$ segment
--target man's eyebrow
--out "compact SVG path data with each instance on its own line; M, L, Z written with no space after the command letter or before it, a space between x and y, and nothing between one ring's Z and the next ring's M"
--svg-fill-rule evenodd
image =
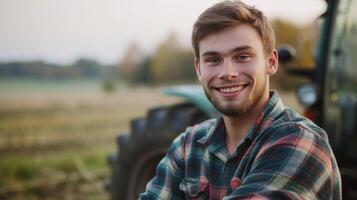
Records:
M245 46L242 46L235 48L232 50L230 51L233 52L238 52L247 50L254 49L252 47L248 45L243 45Z
M202 57L206 56L219 55L219 53L215 51L206 51L208 52L204 52L202 55Z
M252 47L248 45L243 45L245 46L240 46L233 49L229 51L230 53L243 51L253 49ZM221 54L215 51L206 51L208 52L204 52L202 55L202 57L207 56L217 55Z

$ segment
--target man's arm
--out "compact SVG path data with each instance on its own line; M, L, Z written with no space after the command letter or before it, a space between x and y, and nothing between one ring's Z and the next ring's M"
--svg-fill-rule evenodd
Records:
M250 173L242 181L242 185L235 190L232 194L224 198L225 200L232 199L341 199L340 192L334 192L335 188L335 182L340 181L339 177L335 177L334 169L338 166L333 166L333 162L334 158L331 151L326 138L323 138L311 132L304 130L299 133L287 135L277 138L270 142L263 145L255 160Z
M178 138L176 138L171 146L168 151L166 155L160 162L157 167L155 177L147 184L145 193L142 193L138 199L145 200L153 200L153 199L157 200L178 199L183 199L182 194L179 189L179 185L183 178L184 174L183 168L184 164L183 156L184 154L184 146L185 134L181 134Z

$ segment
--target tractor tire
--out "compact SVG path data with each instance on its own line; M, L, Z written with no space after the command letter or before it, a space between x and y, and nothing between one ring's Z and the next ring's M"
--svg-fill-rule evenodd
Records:
M146 184L155 174L157 164L164 156L168 148L176 137L188 127L208 119L208 116L199 110L193 105L189 103L183 103L170 106L153 108L149 110L145 118L139 118L131 120L130 129L130 134L122 134L117 137L118 152L108 156L108 162L112 170L112 175L107 185L112 200L131 200L138 199L140 193L144 192Z

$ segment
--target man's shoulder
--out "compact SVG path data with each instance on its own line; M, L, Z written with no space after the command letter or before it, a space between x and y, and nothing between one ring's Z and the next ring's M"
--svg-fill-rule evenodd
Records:
M317 141L324 143L328 143L328 136L324 130L309 119L301 115L295 111L287 107L281 112L279 116L272 120L270 125L265 128L263 132L269 135L274 139L275 139L287 136L293 136L301 138L312 138Z
M302 116L294 110L284 105L277 91L271 91L271 95L268 106L266 108L263 118L258 120L259 124L258 125L259 134L259 138L271 138L275 139L278 137L284 137L288 135L295 135L301 137L310 135L313 137L320 138L327 141L327 135L324 130L317 125L312 121L306 117Z

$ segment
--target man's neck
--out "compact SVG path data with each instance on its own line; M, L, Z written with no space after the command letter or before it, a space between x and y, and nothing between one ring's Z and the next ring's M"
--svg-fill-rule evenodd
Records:
M228 152L231 154L236 150L236 148L240 142L244 139L249 130L254 124L263 111L264 108L269 99L269 94L263 96L261 100L255 105L253 109L248 112L236 117L231 117L223 115L223 119L226 129L226 144Z

